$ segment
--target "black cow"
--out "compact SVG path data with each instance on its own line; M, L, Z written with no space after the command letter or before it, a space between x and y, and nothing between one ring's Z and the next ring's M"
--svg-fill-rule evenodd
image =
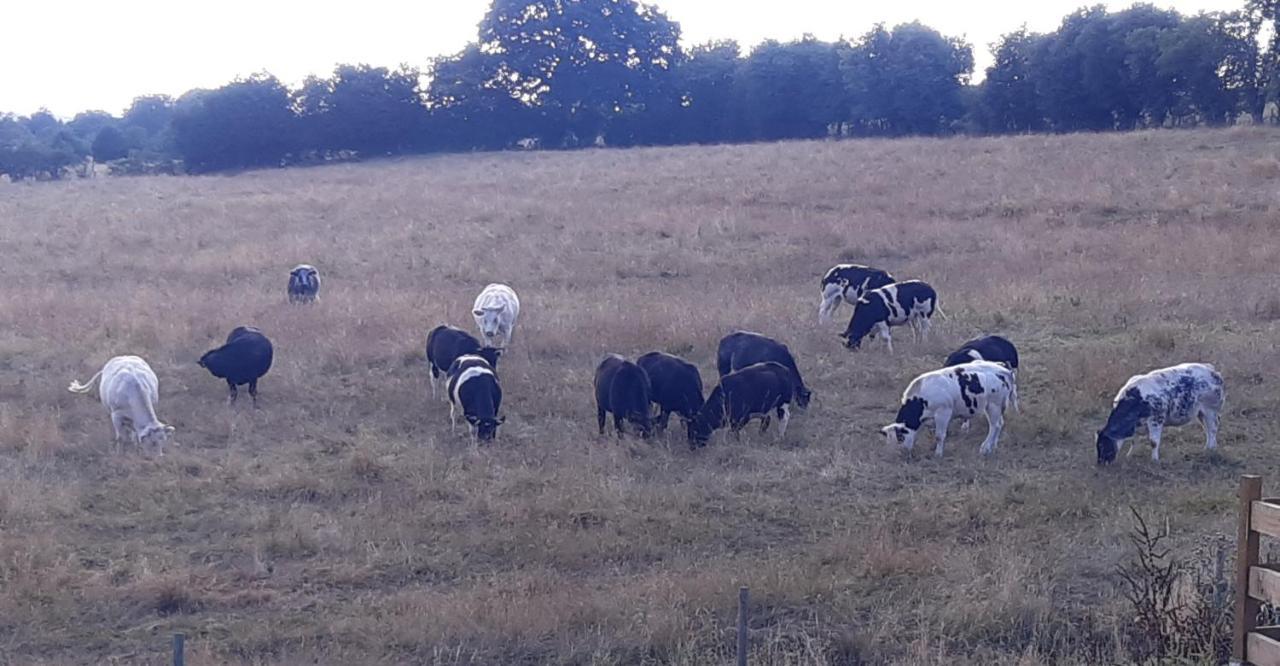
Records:
M660 407L657 428L659 432L665 432L671 413L676 413L687 422L695 418L704 401L702 381L697 367L681 358L667 353L655 351L645 354L638 358L636 363L648 376L650 383L650 399Z
M456 428L456 415L458 408L462 411L474 436L481 441L493 440L496 436L498 427L506 420L499 415L502 398L502 392L496 375L486 359L472 354L457 358L451 365L447 387L450 403L451 428Z
M623 421L630 422L639 432L642 438L648 438L652 430L650 404L651 388L648 376L641 367L616 354L610 354L601 361L595 374L594 385L596 397L599 432L603 436L607 412L612 414L618 437L623 437Z
M290 303L311 303L318 300L318 293L320 289L320 277L318 271L314 266L307 264L301 264L292 269L288 285L288 298Z
M768 362L780 363L794 374L796 407L804 411L808 406L813 392L806 387L799 371L794 357L786 345L761 334L747 331L736 331L722 338L719 344L717 358L717 367L720 377L754 364Z
M784 435L790 416L790 405L798 396L795 374L787 367L775 362L754 364L721 377L720 384L711 392L697 417L688 424L688 436L691 447L706 446L714 431L728 425L736 438L751 419L762 418L762 433L768 429L772 415L776 414L779 421L779 439Z
M958 349L949 355L945 360L944 367L950 367L976 361L983 360L1002 364L1015 372L1019 366L1019 357L1016 348L1010 341L1003 337L995 335L989 335L967 341Z
M269 371L273 360L273 346L267 337L258 329L246 326L241 326L234 329L228 336L225 345L205 353L198 362L200 366L208 370L213 376L224 379L229 387L229 403L234 403L237 398L237 385L247 384L254 406L257 407L257 381Z
M430 367L432 395L436 397L437 391L436 385L440 376L448 376L447 371L456 359L465 355L476 355L488 361L491 370L495 370L501 353L500 349L482 346L476 338L462 329L446 325L441 325L432 330L428 336L426 347L426 356Z
M829 321L842 302L855 303L869 291L893 283L895 279L885 271L857 264L840 264L831 268L821 280L822 299L819 309L819 324Z
M891 327L909 324L919 339L926 338L932 315L938 308L938 299L935 290L928 284L918 280L910 280L893 284L870 291L855 304L853 313L845 332L841 334L847 348L854 350L860 348L862 340L868 336L882 336L885 340L889 351L892 352Z

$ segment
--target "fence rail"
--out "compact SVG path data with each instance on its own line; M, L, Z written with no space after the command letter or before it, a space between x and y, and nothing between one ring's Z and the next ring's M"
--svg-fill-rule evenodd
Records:
M1280 568L1260 564L1260 537L1280 538L1280 499L1263 499L1261 477L1254 475L1244 475L1241 479L1239 491L1239 509L1235 617L1233 643L1233 664L1251 664L1255 666L1280 666L1280 626L1257 627L1257 620L1261 604L1280 605Z

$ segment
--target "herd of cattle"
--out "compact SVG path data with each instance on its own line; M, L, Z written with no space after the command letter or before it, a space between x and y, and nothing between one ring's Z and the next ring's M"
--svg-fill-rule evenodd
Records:
M778 437L783 436L794 409L805 411L814 392L804 383L794 355L784 343L758 333L738 330L721 339L717 352L718 383L707 396L697 367L682 358L658 350L632 360L610 353L598 365L594 379L599 432L603 436L609 414L619 438L629 429L646 438L665 431L673 413L684 422L690 447L706 446L715 431L727 428L735 435L757 418L764 433L776 416ZM968 341L945 359L944 366L916 377L904 391L895 421L881 429L887 440L911 450L921 429L932 423L935 434L935 455L942 456L949 423L958 418L965 429L979 413L988 421L988 433L979 450L985 455L996 448L1008 406L1018 411L1017 375L1020 361L1015 346L1004 337L989 335ZM460 410L476 440L491 441L504 421L497 363L511 343L520 309L518 295L507 285L489 284L475 300L472 313L481 338L444 324L428 334L426 353L433 397L443 376L453 426ZM1210 364L1186 363L1131 377L1115 397L1109 418L1096 439L1097 463L1113 462L1121 445L1145 424L1153 446L1152 458L1158 460L1162 428L1198 421L1205 430L1207 449L1216 448L1219 415L1225 398L1223 378ZM927 337L932 316L940 311L936 290L920 280L897 281L885 271L854 264L839 264L826 273L821 282L820 324L828 322L844 301L854 309L842 337L847 348L857 350L865 339L881 337L892 352L891 328L907 325L920 340ZM111 359L86 383L72 381L71 392L88 394L97 380L100 399L110 415L117 445L128 439L159 454L174 428L161 422L154 411L159 396L157 377L145 360L136 356L119 356ZM230 403L236 402L238 386L246 385L256 407L258 382L272 366L273 346L260 330L242 325L231 332L223 345L202 355L198 364L228 384ZM316 267L303 263L289 272L288 302L311 304L319 299L320 277Z

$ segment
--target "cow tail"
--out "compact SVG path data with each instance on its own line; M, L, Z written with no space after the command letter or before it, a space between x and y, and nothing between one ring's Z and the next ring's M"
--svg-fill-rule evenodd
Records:
M67 389L72 393L83 394L88 393L93 387L102 374L102 370L100 370L85 383L81 383L73 380Z
M1010 400L1015 412L1020 414L1020 406L1017 391L1017 385L1016 378L1013 378L1010 384Z

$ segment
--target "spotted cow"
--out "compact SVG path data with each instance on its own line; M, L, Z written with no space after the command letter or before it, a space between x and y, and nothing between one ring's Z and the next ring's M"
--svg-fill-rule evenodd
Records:
M890 444L897 443L909 450L913 448L916 437L926 423L933 422L935 433L935 456L942 457L948 425L954 417L967 421L980 413L985 415L990 429L980 448L981 454L990 454L995 448L1004 424L1004 412L1010 404L1018 411L1016 380L1011 370L1000 364L984 361L975 361L965 364L927 372L914 379L904 392L895 422L881 429Z
M1145 423L1153 446L1152 460L1159 460L1162 429L1166 426L1183 426L1194 420L1199 421L1206 433L1206 449L1216 449L1220 414L1225 398L1224 380L1211 364L1185 363L1131 377L1122 387L1113 401L1113 407L1105 426L1097 434L1097 463L1102 464L1113 462L1123 441L1134 436L1138 427ZM1134 450L1131 444L1129 454Z

